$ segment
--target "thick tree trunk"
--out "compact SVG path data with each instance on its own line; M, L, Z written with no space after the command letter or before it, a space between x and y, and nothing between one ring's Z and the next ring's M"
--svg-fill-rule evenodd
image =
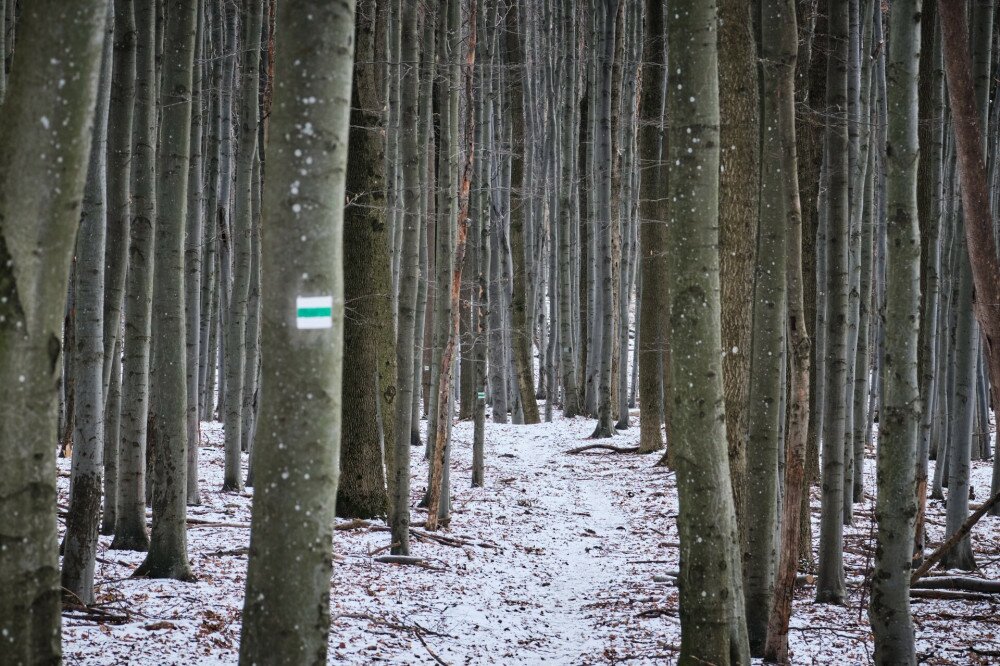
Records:
M329 605L332 564L332 535L339 470L342 341L344 310L342 232L354 43L354 1L335 2L279 3L276 24L276 71L267 180L264 195L263 254L262 328L263 394L260 432L256 443L257 487L276 491L255 493L239 663L326 663L330 619Z
M341 475L337 500L337 514L344 517L363 518L386 515L389 499L386 488L387 468L390 483L395 483L395 423L393 419L397 391L395 337L392 312L386 308L384 298L391 288L391 270L386 219L384 139L382 114L384 89L380 64L385 58L385 24L377 20L375 0L363 0L358 7L355 29L355 59L346 184L348 205L344 216L344 269L345 303L349 304L344 326L344 388L342 392L344 438L341 447Z
M0 384L6 388L0 409L0 531L5 541L0 553L0 632L4 637L4 659L12 663L60 663L60 599L56 511L55 452L60 343L70 266L90 146L107 6L106 0L70 3L41 0L23 5L18 26L18 66L11 74L6 98L0 112L0 253Z
M972 271L976 296L974 305L987 358L993 405L1000 404L1000 292L1000 269L993 232L982 140L982 134L973 86L967 36L965 3L956 3L939 0L938 5L947 78L947 85L958 158L958 171L962 182L961 193L965 222L965 238Z
M726 426L731 477L741 548L745 548L748 536L747 509L748 418L751 381L751 332L753 320L754 276L760 196L759 183L760 157L758 64L751 12L754 5L737 0L724 0L719 3L719 60L721 165L720 182L720 253L723 353L723 378L726 406ZM771 265L772 274L785 271L780 259L776 257ZM782 213L780 208L773 213L777 218Z
M671 436L675 454L681 509L678 520L681 543L681 661L723 664L748 662L745 628L742 616L742 591L733 500L729 476L721 366L720 301L718 239L719 110L717 76L716 13L713 2L681 1L672 4L667 22L670 67L678 73L672 77L668 97L668 116L673 120L670 129L670 197L678 202L671 210L673 263L669 283L672 352L670 358Z
M883 367L877 467L878 487L875 515L878 525L874 572L869 616L875 636L876 663L915 664L914 632L909 604L909 572L911 567L914 520L916 514L915 461L921 421L920 384L918 378L920 287L920 234L917 214L918 136L918 78L921 45L920 0L897 0L891 7L887 81L888 125L886 139L887 264L884 319L886 352Z

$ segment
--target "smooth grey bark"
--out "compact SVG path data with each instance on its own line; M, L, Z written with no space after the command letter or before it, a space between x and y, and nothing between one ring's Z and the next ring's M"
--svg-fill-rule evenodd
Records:
M768 619L773 596L777 555L777 525L779 452L782 447L781 427L785 376L783 360L786 344L786 257L787 247L781 129L778 116L782 95L787 93L778 77L781 64L775 59L769 43L762 45L762 65L761 124L763 128L760 167L760 208L754 289L753 326L749 392L746 483L746 550L744 556L746 613L751 655L762 656L765 646ZM783 19L771 17L761 21Z
M401 220L403 227L399 249L402 254L400 262L400 291L396 346L397 377L397 396L395 410L395 495L390 503L394 513L390 518L392 554L409 555L411 421L414 387L418 375L415 371L414 335L417 324L416 314L417 284L419 277L419 213L417 207L420 200L419 165L421 154L415 132L403 132L400 147L403 176L403 208ZM420 84L417 65L421 62L418 35L423 16L422 8L417 0L403 0L403 20L411 29L403 30L399 58L410 66L403 68L400 86L401 104L401 124L406 127L415 127L419 111L418 103Z
M117 521L118 495L118 468L120 433L122 373L121 357L122 353L122 342L120 338L112 352L115 356L107 398L105 402L104 451L104 501L99 532L103 535L112 535Z
M112 73L108 122L107 167L107 220L104 298L104 350L103 389L106 396L111 378L114 348L120 345L128 255L130 208L130 188L132 149L132 133L136 79L136 32L134 3L130 0L114 0L115 19ZM117 458L117 445L115 451L105 450L105 461Z
M916 664L914 636L909 597L914 521L916 513L915 462L922 410L918 372L921 249L917 194L919 150L918 135L918 78L921 45L920 0L899 0L891 5L889 23L891 34L887 66L886 201L888 210L885 296L883 314L885 325L885 355L882 367L882 394L877 465L878 482L875 515L877 522L877 542L869 616L875 637L876 664Z
M779 130L781 170L783 174L784 212L786 223L786 314L789 339L786 352L789 366L787 394L788 406L784 454L785 462L778 543L780 551L768 624L764 658L784 663L788 661L788 632L797 570L803 497L808 498L806 459L810 411L809 390L810 348L804 304L803 255L803 232L797 147L795 75L799 53L796 9L794 0L769 0L761 6L762 43L766 74L774 78L775 121Z
M344 310L342 227L354 46L354 1L279 3L276 21L276 67L263 217L274 223L263 226L262 340L263 352L261 428L255 446L257 480L251 527L251 541L240 647L240 664L326 664L330 619L330 578L332 574L332 541L339 468L342 339ZM299 329L296 320L298 295L328 296L332 303L328 328Z
M121 438L119 444L119 477L116 526L111 548L141 551L148 550L149 538L146 527L146 457L148 428L151 313L154 260L154 227L156 216L156 129L157 107L155 97L155 2L150 0L135 3L136 42L136 75L131 167L132 186L128 270L126 284L122 371Z
M5 544L0 550L0 633L4 638L4 659L12 663L58 664L61 660L55 453L61 338L71 260L91 140L107 8L107 0L90 0L72 3L44 0L24 4L18 24L18 66L12 70L0 115L0 257L0 383L6 390L0 408L0 528Z
M595 50L598 59L595 69L595 84L599 101L595 115L594 177L595 205L593 221L596 275L594 299L600 302L599 317L594 319L594 329L600 328L600 346L595 345L593 358L597 375L595 401L597 422L591 438L611 438L615 432L612 414L612 365L614 352L613 335L615 314L613 276L613 226L617 223L612 214L612 165L614 157L612 151L612 82L615 63L615 26L619 0L600 0L596 13L599 46Z
M172 6L165 23L160 105L162 109L158 139L155 240L156 248L153 294L153 328L157 335L151 366L151 376L155 382L155 393L150 405L151 438L154 457L152 487L152 527L149 551L134 575L156 578L192 579L187 553L186 514L187 486L187 409L184 270L184 246L186 225L188 174L190 159L192 81L198 0L180 0Z
M226 352L224 358L227 397L225 415L225 462L223 490L240 492L243 487L241 466L242 432L244 426L243 403L245 376L248 295L250 286L252 217L251 186L254 159L257 149L259 108L258 93L261 30L263 7L263 0L243 0L241 5L242 35L239 43L243 54L238 131L238 142L232 215L233 281L224 333Z
M103 383L104 351L104 261L107 224L107 148L114 24L113 4L108 3L99 82L86 184L83 193L80 227L78 231L73 285L75 306L73 348L75 407L73 414L74 441L61 584L67 594L88 606L95 602L94 573L103 484L105 424Z
M129 233L131 209L130 192L132 152L132 133L136 76L136 30L134 4L131 0L115 0L114 8L115 16L112 73L108 119L107 168L107 227L105 243L104 326L104 350L103 389L106 419L104 453L104 504L100 533L107 535L113 534L117 519L122 373L121 365L125 288L129 249Z
M959 251L957 299L954 304L957 319L954 336L955 374L951 408L952 416L949 432L947 481L948 487L945 534L950 535L957 531L969 515L970 464L976 396L976 362L979 352L979 329L973 313L973 277L968 255L963 246ZM970 570L975 569L975 560L968 534L942 558L942 567ZM956 232L957 239L964 235L964 214L960 212Z
M502 50L494 43L494 65L491 69L489 123L487 130L489 143L489 191L490 249L491 259L489 279L489 298L490 304L489 321L488 366L492 420L496 423L507 423L509 409L508 394L507 352L509 347L506 343L505 326L507 309L505 292L509 287L505 280L508 255L503 242L509 220L503 214L501 195L503 176L499 153L502 122L502 114L498 112L501 100L500 62Z
M203 71L205 22L203 4L199 2L195 42L196 48L192 77L190 158L187 206L187 224L184 255L186 346L185 364L187 395L187 505L200 505L198 457L198 451L201 441L199 398L199 378L201 310L201 253L204 236L203 223L204 200L203 149Z
M675 71L668 93L670 183L668 195L678 203L671 207L671 250L676 258L669 277L671 340L674 345L670 356L671 440L676 466L681 509L678 519L681 547L680 595L681 661L721 664L749 662L742 608L743 593L737 553L737 537L728 463L721 368L720 299L718 243L719 114L717 73L716 10L714 2L674 1L666 18L670 67Z
M829 4L829 34L831 42L827 73L827 109L826 146L829 176L827 200L826 265L829 313L826 346L826 385L833 389L827 391L823 433L823 456L822 475L823 489L816 601L822 603L842 603L845 596L843 561L843 517L846 384L847 369L848 249L849 216L848 187L848 155L849 149L847 116L849 0L832 0Z

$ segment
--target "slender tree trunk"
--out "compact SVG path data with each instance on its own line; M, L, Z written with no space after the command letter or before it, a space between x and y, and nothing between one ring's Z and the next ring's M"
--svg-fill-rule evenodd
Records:
M666 294L663 287L666 276L666 229L669 214L668 199L662 194L666 191L668 170L663 164L665 135L661 121L662 82L667 77L664 44L664 24L662 4L659 0L645 0L646 33L643 42L643 64L639 135L639 160L644 166L640 183L639 258L642 287L640 291L638 345L640 416L640 452L653 452L663 448L661 429L662 379L661 362Z
M827 114L826 145L829 173L826 267L829 305L826 359L826 384L833 389L826 392L827 405L823 435L823 494L816 601L823 603L842 603L845 597L843 563L843 519L845 416L847 361L847 333L848 279L847 250L849 228L847 98L849 0L830 0L829 8L830 53L827 72Z
M162 110L158 140L159 149L156 189L156 261L153 292L153 328L158 335L151 366L151 376L155 379L156 387L150 410L154 456L152 495L153 519L149 553L133 575L184 580L192 579L187 553L186 518L187 478L187 406L185 342L184 245L190 153L192 76L195 47L197 0L181 0L172 6L164 27L167 49L164 56L160 103Z
M192 79L191 120L191 149L188 188L187 215L187 229L184 254L186 338L187 434L187 505L200 505L198 452L201 441L199 398L199 377L201 310L201 252L204 235L203 214L204 208L203 145L203 74L202 63L204 59L204 12L203 3L199 3L195 41L196 49Z
M88 605L95 602L94 573L103 482L105 425L103 383L104 351L104 263L107 222L107 146L114 25L113 4L107 3L107 12L102 61L89 161L76 249L74 340L73 357L76 403L74 414L74 446L61 583L68 597Z
M263 392L260 433L256 443L257 486L278 491L255 493L239 663L326 663L330 617L329 604L332 569L332 535L339 470L342 335L344 315L342 233L354 42L354 1L335 2L279 3L276 21L276 72L267 183L264 192L264 218L272 222L263 226L262 302ZM300 130L308 123L315 133ZM302 520L288 521L294 515L304 516Z
M526 212L525 207L530 199L523 172L526 150L524 139L522 116L524 111L521 79L526 70L521 45L519 14L521 0L509 0L506 17L505 42L508 74L507 83L507 99L510 111L512 135L512 144L510 156L511 170L510 237L513 262L513 285L511 330L513 345L513 359L521 405L524 411L524 424L534 424L540 422L534 388L533 373L532 337L527 316L527 296L525 242L524 228Z
M414 332L417 324L416 315L417 283L419 279L419 213L417 208L420 198L418 174L421 155L416 133L403 131L400 148L403 173L403 201L401 246L399 311L396 347L398 387L395 409L395 496L390 503L395 513L390 517L392 554L409 555L410 494L410 451L412 403L415 382L419 376L414 367ZM419 0L403 0L403 22L411 28L402 31L400 62L409 64L403 71L400 87L401 101L401 123L403 127L413 127L417 124L419 91L418 64L421 60L418 41L419 29L423 16Z
M135 4L137 69L131 163L132 191L128 270L126 283L122 394L121 437L119 444L119 477L117 519L112 549L146 551L150 540L146 528L146 454L148 434L149 382L151 339L151 312L154 258L154 225L156 217L156 119L157 107L155 97L155 1L147 0Z
M224 359L227 395L225 417L225 464L223 490L240 491L243 487L241 467L242 433L244 418L242 411L245 376L247 307L251 266L251 234L253 226L251 199L251 185L254 157L257 149L259 105L258 101L260 46L263 0L242 0L242 21L243 33L240 42L243 55L238 134L239 139L232 221L233 283L225 331L226 353Z
M747 624L752 655L761 656L764 651L768 619L773 597L777 547L778 468L783 413L785 333L786 267L785 166L782 161L783 143L779 114L787 88L779 77L786 67L781 57L794 59L794 55L777 51L777 38L763 39L762 136L760 193L760 215L758 249L760 259L755 272L753 319L753 342L750 378L747 453L746 553L744 559ZM783 17L761 15L762 24L783 22Z
M134 4L131 0L116 0L111 92L108 122L107 171L107 228L105 246L104 321L104 357L103 387L106 421L104 455L105 470L104 508L100 530L102 534L113 534L117 519L120 429L122 380L121 363L125 286L129 252L130 204L130 188L132 153L132 133L136 76L136 30Z
M12 70L0 118L0 250L0 384L6 388L0 408L0 530L5 544L0 550L0 632L4 637L4 659L12 663L60 663L60 592L58 576L55 451L61 336L71 259L89 153L106 18L106 0L69 3L41 0L23 5L18 26L18 67Z
M788 631L799 552L800 515L803 496L809 496L805 465L810 413L810 346L803 298L803 228L798 176L794 81L798 58L796 8L793 0L769 0L762 5L763 46L766 76L773 76L773 99L780 151L781 172L794 175L783 179L784 208L786 223L787 324L789 337L787 350L790 366L788 377L788 420L785 432L785 458L784 495L780 508L779 554L764 654L765 660L788 663Z

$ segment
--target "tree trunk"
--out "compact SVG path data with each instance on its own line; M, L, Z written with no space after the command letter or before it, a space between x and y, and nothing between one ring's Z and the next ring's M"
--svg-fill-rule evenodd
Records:
M394 513L390 518L391 528L391 553L397 555L409 555L410 491L410 451L412 406L414 386L419 375L415 370L414 333L417 325L416 312L417 285L419 278L419 172L420 150L415 132L402 132L400 149L403 172L403 211L401 219L404 227L401 238L400 283L399 310L396 345L397 379L397 398L395 406L395 496L391 502ZM415 127L418 118L419 81L417 64L420 60L418 37L423 16L419 0L403 0L403 22L411 28L402 31L400 61L412 64L403 71L400 87L401 93L401 123L403 127Z
M783 143L779 113L788 90L781 78L787 65L782 59L795 56L777 50L778 39L770 37L762 40L762 136L758 251L760 259L756 267L754 284L753 335L748 409L749 415L746 486L746 551L744 557L747 624L752 655L761 656L764 651L768 619L773 597L777 547L778 468L783 413L785 333L786 267L785 166L782 161ZM762 15L762 24L783 23L783 17Z
M660 119L663 90L661 82L666 79L666 70L662 3L658 0L645 0L646 32L643 42L643 70L640 102L639 159L644 166L640 186L639 263L643 287L640 291L638 345L640 417L640 452L652 452L662 449L661 420L662 391L661 350L666 319L664 315L667 296L663 287L666 277L666 229L669 212L668 199L661 194L667 189L667 170L663 164L665 135Z
M191 123L191 149L188 188L187 215L187 229L184 252L186 345L187 427L187 505L200 505L198 455L201 439L199 399L199 377L201 310L201 251L204 238L203 224L204 202L203 153L202 146L204 119L202 106L203 88L203 75L202 62L205 58L204 39L204 10L199 2L195 42L196 48L192 78Z
M508 74L506 88L512 131L510 160L511 168L510 238L513 263L513 285L511 330L513 359L518 390L526 424L535 424L541 422L534 390L533 371L532 337L527 315L527 298L525 240L525 205L530 199L523 173L526 150L524 139L522 79L526 70L521 46L520 25L518 18L520 0L509 0L506 18L505 42Z
M261 24L263 4L262 0L243 0L241 9L243 32L240 42L243 55L238 134L239 139L232 221L233 281L225 332L225 365L227 395L225 415L225 464L223 490L240 492L243 487L241 467L242 433L244 419L242 411L245 376L247 307L251 266L251 232L253 227L251 199L251 185L254 157L257 149L259 105L258 98Z
M781 171L788 175L783 181L784 207L786 222L787 320L790 369L788 375L788 419L785 437L785 459L784 496L781 505L780 535L778 539L779 555L764 652L765 659L788 663L787 638L799 552L800 515L804 495L808 500L808 486L805 466L810 414L810 347L803 299L803 229L798 179L794 81L798 55L796 10L793 0L769 0L762 8L763 39L766 76L773 76L775 118L780 146Z
M845 597L843 563L843 519L845 418L847 362L848 258L849 207L848 194L848 128L847 117L849 0L831 0L829 7L830 54L827 71L827 108L826 145L829 174L826 242L827 288L829 303L826 363L826 403L823 437L823 486L820 542L816 600L821 603L842 603Z
M723 378L726 406L726 424L730 469L741 549L746 547L749 530L747 508L749 405L751 381L751 337L754 297L754 272L760 199L760 153L758 65L751 8L755 5L735 0L723 0L719 5L719 60L721 165L720 182L720 253L723 353ZM771 275L785 272L779 257L771 265ZM777 222L782 212L779 208L772 212ZM781 318L781 312L773 312L774 317Z
M681 541L680 612L682 632L681 661L721 664L748 662L745 629L741 612L743 595L738 562L735 517L728 465L721 366L720 301L718 235L719 114L717 77L716 16L714 3L679 1L672 4L667 22L670 67L678 72L671 80L668 97L668 116L673 120L670 129L670 197L678 200L671 212L674 266L669 281L671 322L670 391L672 410L670 428L675 455L681 510L678 520Z
M190 157L192 74L195 47L197 0L181 0L173 6L164 26L166 49L164 56L160 103L162 110L159 134L156 191L156 253L153 294L153 329L158 333L150 371L157 385L150 409L154 457L152 488L153 519L149 553L133 575L154 578L192 579L187 553L186 518L187 478L187 403L185 342L184 253L188 176Z
M74 340L73 357L76 403L74 414L74 446L61 583L67 595L87 605L94 603L94 569L98 539L104 460L104 405L103 382L104 352L104 262L107 221L107 146L114 25L113 5L108 2L102 61L89 161L76 249Z
M875 512L878 528L869 616L875 637L876 663L915 664L914 632L909 604L909 575L912 559L914 518L916 514L915 461L921 418L920 385L917 377L920 321L920 238L917 197L919 147L918 138L918 78L921 45L920 0L897 0L891 7L887 81L888 125L886 137L887 262L884 315L886 352L882 370L882 399L879 417L878 490Z
M132 136L132 186L129 255L126 287L122 393L121 438L119 444L119 477L117 519L112 549L144 551L148 549L149 537L146 528L146 454L148 430L150 350L154 247L156 153L155 46L155 1L147 0L135 5L137 74L135 88L136 92Z
M392 312L385 307L384 296L391 288L391 270L386 219L384 140L382 115L384 87L379 65L385 58L385 24L378 20L375 0L363 0L358 7L355 29L355 56L346 186L348 205L344 212L344 269L345 303L350 304L344 325L344 348L342 405L343 430L347 435L341 445L341 480L338 488L337 513L341 517L364 518L386 515L389 499L386 489L387 467L389 483L395 483L395 424L392 418L397 391L395 339Z
M0 255L0 383L6 390L0 409L0 529L5 546L0 551L0 630L4 637L4 659L12 663L60 663L60 599L56 511L55 452L60 343L70 267L90 147L107 7L106 0L69 3L42 0L23 4L18 29L18 67L12 70L0 120Z
M330 619L329 608L333 526L339 470L342 338L344 314L342 232L354 41L354 1L339 2L279 3L276 21L276 68L267 181L264 188L263 215L270 223L263 226L262 304L263 394L260 431L256 443L257 487L276 491L255 493L240 652L240 664L296 662L306 664L326 663Z

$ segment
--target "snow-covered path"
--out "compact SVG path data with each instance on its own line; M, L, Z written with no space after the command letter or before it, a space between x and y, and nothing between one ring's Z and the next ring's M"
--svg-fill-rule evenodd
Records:
M566 455L567 450L587 443L593 420L557 418L554 423L529 426L487 424L487 472L485 488L471 489L471 423L456 423L452 464L453 520L440 534L470 542L458 548L414 537L411 550L434 568L379 564L371 556L388 545L389 536L376 521L371 529L338 530L335 539L336 564L331 589L330 664L667 664L675 662L680 642L677 590L667 572L678 569L674 474L654 465L658 457L601 453ZM236 664L245 574L251 494L222 493L221 426L205 423L201 460L202 506L190 508L189 552L197 583L129 579L142 554L107 550L110 539L102 536L97 571L99 600L111 611L129 616L126 624L95 624L66 616L64 623L64 662L89 665L154 664L159 665ZM810 586L797 591L790 641L794 664L871 664L872 641L865 610L866 596L858 581L869 562L873 543L870 495L857 509L856 525L845 529L849 600L845 607L815 606ZM914 606L920 660L927 664L994 663L1000 648L996 604L924 600ZM1000 579L1000 518L986 518L976 529L973 539L985 578ZM425 491L427 472L419 449L414 449L413 505ZM989 494L990 463L974 463L974 485L978 498ZM943 504L935 501L928 506L932 544L942 539ZM612 439L615 446L635 445L639 429L631 428ZM60 484L63 503L68 479L68 461L60 461ZM819 502L813 493L814 539L818 534ZM873 466L869 457L866 473L871 490ZM414 524L424 521L422 510L413 511Z

